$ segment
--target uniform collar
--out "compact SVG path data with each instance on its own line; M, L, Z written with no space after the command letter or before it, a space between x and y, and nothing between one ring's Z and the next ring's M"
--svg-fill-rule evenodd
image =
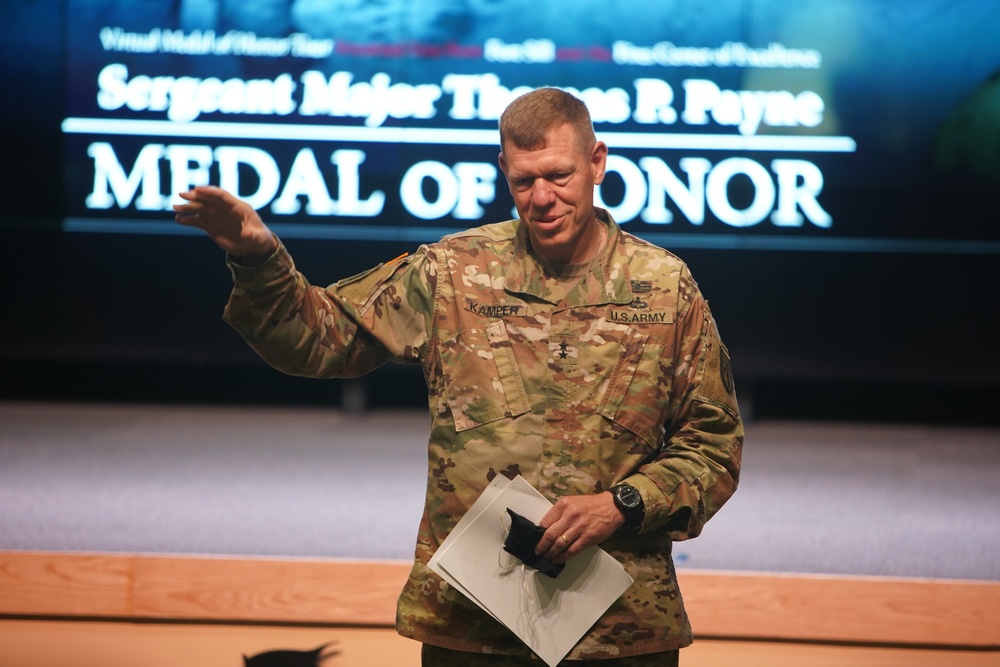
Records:
M588 303L578 303L574 305L619 304L629 304L633 299L628 271L628 259L623 234L611 215L605 209L594 207L598 223L606 226L608 246L601 261L590 274L583 278L587 283L585 292ZM528 295L551 302L542 276L543 270L529 250L529 240L526 226L519 221L514 243L514 255L504 281L505 289L509 292Z

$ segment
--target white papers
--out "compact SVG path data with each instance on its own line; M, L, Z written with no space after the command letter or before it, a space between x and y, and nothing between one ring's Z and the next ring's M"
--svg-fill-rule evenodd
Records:
M597 547L591 547L570 559L561 573L554 579L521 565L519 561L502 550L507 531L503 518L508 507L537 524L552 505L520 476L512 481L499 474L458 524L430 560L429 567L508 628L551 667L557 664L633 581L618 561Z

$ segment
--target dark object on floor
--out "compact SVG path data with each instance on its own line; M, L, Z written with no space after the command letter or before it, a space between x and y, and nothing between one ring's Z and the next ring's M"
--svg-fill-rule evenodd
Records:
M322 662L337 653L336 648L324 653L325 650L336 642L329 642L314 649L306 651L290 650L275 650L262 652L250 657L244 656L244 667L319 667Z

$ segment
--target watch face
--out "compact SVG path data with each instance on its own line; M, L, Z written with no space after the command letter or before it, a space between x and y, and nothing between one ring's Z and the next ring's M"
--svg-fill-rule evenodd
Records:
M636 507L641 503L641 498L638 492L634 487L625 485L627 486L621 486L616 489L616 494L623 505L630 508Z

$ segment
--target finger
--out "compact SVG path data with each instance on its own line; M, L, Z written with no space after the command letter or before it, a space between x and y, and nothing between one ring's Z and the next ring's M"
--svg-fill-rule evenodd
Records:
M547 554L563 531L555 529L561 518L561 509L554 505L542 518L539 522L539 526L545 529L543 536L536 545L535 553L539 555Z
M213 196L213 188L206 186L197 186L187 191L177 193L179 197L190 202L208 201Z
M172 206L175 213L175 219L179 222L186 224L193 224L199 217L205 208L203 204L196 201L190 203L180 204L176 204Z
M537 524L546 530L542 535L542 537L535 546L535 553L539 555L548 557L553 552L558 552L558 545L563 543L559 538L569 527L569 522L560 519L560 512L557 508L553 507Z
M554 564L558 565L567 562L576 552L574 545L576 544L573 540L564 545L564 547L557 553L546 558Z
M179 212L189 216L195 215L214 216L229 210L234 210L240 201L229 193L214 186L198 186L187 192L181 192L177 195L186 201L184 203L172 205L174 212Z
M582 538L574 533L572 528L568 528L566 532L561 533L545 557L552 562L556 564L560 564L564 563L577 553L582 550Z
M541 556L549 560L552 560L561 554L572 544L574 537L574 533L570 525L566 522L559 522L549 527L546 531L536 547L536 553Z
M574 538L569 527L567 529L559 533L553 540L549 550L548 551L553 555L560 553L566 549L573 542Z
M206 207L208 202L206 198L199 195L195 189L190 191L178 193L178 196L185 201L182 203L171 205L175 211L191 211L200 210Z
M576 536L570 531L573 529L567 529L568 533L566 532L561 533L554 545L555 549L559 551L562 554L569 550L576 540Z
M175 212L187 215L192 215L202 210L203 206L196 204L174 204L172 207Z
M220 201L226 201L226 203L233 203L226 200L227 195L233 201L237 201L230 193L215 186L201 185L203 186L196 186L187 191L176 193L181 198L192 203L202 203L207 204Z

